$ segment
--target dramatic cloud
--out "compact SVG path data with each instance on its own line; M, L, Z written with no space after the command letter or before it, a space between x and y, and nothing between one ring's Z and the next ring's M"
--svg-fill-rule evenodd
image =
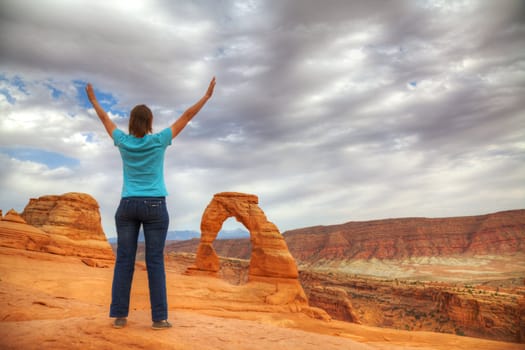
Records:
M202 212L215 192L239 191L257 194L268 217L282 230L314 225L387 217L472 215L523 207L525 196L525 4L521 1L205 1L39 1L10 0L0 6L0 208L22 210L30 197L76 191L91 193L100 203L106 234L114 236L113 214L121 192L121 162L117 151L84 96L84 84L90 81L118 126L127 131L127 115L134 104L147 103L155 112L155 131L170 125L184 110L202 96L212 75L217 77L216 95L168 149L165 168L173 229L198 229Z

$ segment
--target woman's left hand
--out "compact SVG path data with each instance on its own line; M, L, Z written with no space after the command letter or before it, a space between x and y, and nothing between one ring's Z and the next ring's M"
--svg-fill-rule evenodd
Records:
M85 90L89 100L92 104L95 100L96 102L96 98L93 87L92 86L89 82L86 86Z
M206 93L205 96L207 99L211 98L212 95L214 90L215 84L215 77L213 77L210 83Z

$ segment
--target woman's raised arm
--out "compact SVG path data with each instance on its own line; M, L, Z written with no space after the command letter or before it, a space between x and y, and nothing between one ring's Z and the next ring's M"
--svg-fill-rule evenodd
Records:
M175 138L184 128L189 122L200 110L211 97L213 93L215 85L215 77L213 77L208 87L206 94L196 103L192 106L187 109L171 126L172 134L172 138Z
M89 100L93 106L99 118L102 122L104 126L110 137L112 137L112 133L117 127L115 123L111 120L106 112L100 105L95 95L92 85L88 82L85 89Z

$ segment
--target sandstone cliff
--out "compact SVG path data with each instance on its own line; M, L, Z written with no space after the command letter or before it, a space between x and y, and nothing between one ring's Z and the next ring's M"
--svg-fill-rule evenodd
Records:
M102 229L101 220L98 203L92 196L82 193L68 193L61 195L48 195L37 198L31 198L21 215L27 223L46 232L65 236L74 240L84 240L89 239L106 241L106 237Z
M443 218L408 218L353 222L337 225L311 227L288 231L283 233L292 254L300 263L314 263L321 260L400 259L430 256L434 257L459 255L464 256L499 254L511 254L525 251L525 210L513 210L478 216Z
M61 196L44 196L37 199L31 199L21 216L12 209L0 220L0 246L18 249L50 253L57 255L74 256L106 260L114 260L114 255L103 231L97 202L90 195L79 193L68 193ZM94 266L106 266L106 263L98 263L92 260L86 260L86 264Z

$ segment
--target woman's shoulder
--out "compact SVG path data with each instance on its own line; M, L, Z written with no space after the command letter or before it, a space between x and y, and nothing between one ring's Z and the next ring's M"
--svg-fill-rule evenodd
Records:
M125 141L125 140L128 135L118 128L115 128L112 133L112 137L114 141L115 145L119 146L118 145Z
M160 142L165 145L167 145L171 144L172 135L171 130L172 129L168 127L150 136L154 138Z

